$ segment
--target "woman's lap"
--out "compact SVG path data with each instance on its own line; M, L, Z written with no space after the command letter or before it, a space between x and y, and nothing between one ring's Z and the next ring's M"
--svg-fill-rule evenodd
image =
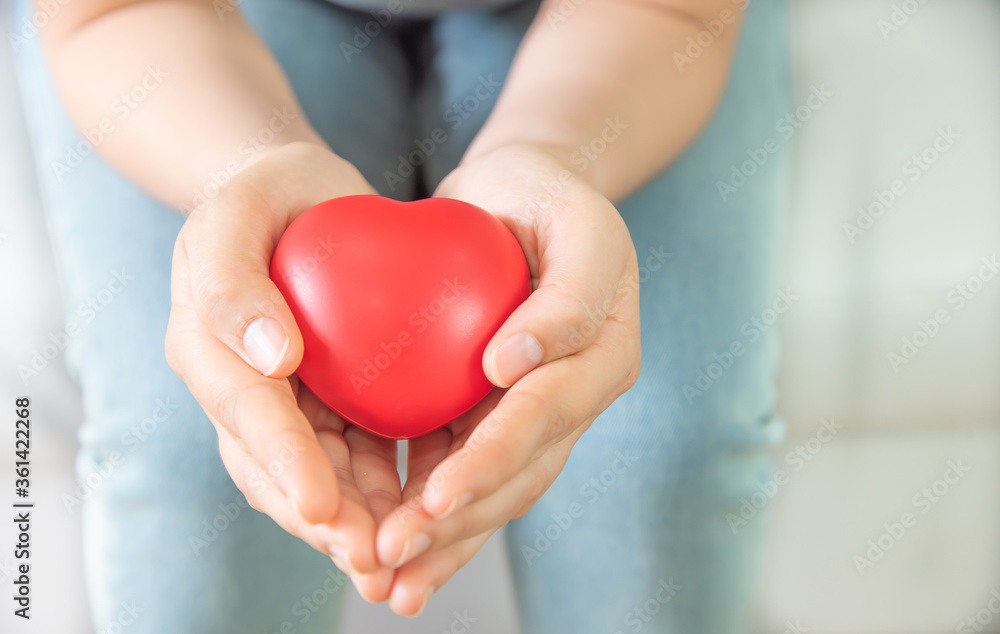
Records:
M783 312L789 301L777 286L777 263L784 198L785 142L775 125L788 110L787 3L755 3L747 14L728 89L710 125L675 164L620 205L639 254L644 367L638 383L587 430L555 484L526 516L509 524L507 542L524 633L629 632L640 625L654 631L738 633L747 626L761 546L764 512L745 525L737 522L743 498L749 498L770 474L769 452L783 437L784 425L774 415L774 379L778 358L776 331L770 327L774 302ZM449 138L428 160L428 181L433 185L450 170L483 121L495 95L487 89L505 76L509 40L522 16L506 11L504 20L488 19L479 12L458 12L440 19L431 33L436 51L424 89L419 93L417 135L423 139L440 127ZM722 193L717 185L771 137L778 148L738 191ZM624 122L609 125L609 134L642 134ZM684 72L697 72L697 59Z
M774 124L787 110L785 4L757 3L750 9L727 94L708 128L674 166L620 205L636 244L642 268L643 371L638 383L586 432L554 486L525 517L511 523L507 537L525 632L633 631L634 622L661 631L738 632L749 604L763 521L733 527L727 519L769 474L768 450L780 439L782 426L774 417L775 330L752 325L775 302L784 151L773 155L743 187L723 198L716 185L770 136L783 143ZM163 359L163 339L169 308L170 253L183 218L140 192L93 154L65 172L67 148L80 142L55 99L36 44L20 50L18 60L50 225L70 318L82 324L67 351L67 363L81 382L86 407L77 472L96 484L84 503L88 575L97 628L104 628L128 600L146 610L129 631L275 631L287 620L300 632L334 630L342 595L329 560L284 534L273 522L240 504L242 498L221 465L211 424ZM430 189L456 163L490 107L532 8L524 6L494 14L460 11L440 18L417 49L428 70L416 89L393 25L348 56L340 43L354 44L355 29L372 19L307 0L272 2L248 0L241 6L287 70L308 117L336 150L354 162L381 193L405 199L420 189L403 163L421 162ZM90 299L101 309L86 320L75 308ZM314 611L299 601L315 593L324 603ZM446 140L425 143L439 127Z
M82 326L67 348L66 362L81 384L85 409L76 472L88 491L82 506L72 505L68 512L83 512L87 578L96 630L102 631L119 616L123 602L143 611L127 630L135 634L202 631L277 632L289 621L298 633L336 631L344 580L332 561L286 533L269 518L250 509L221 464L214 429L183 383L171 371L164 358L164 336L169 312L171 253L184 217L146 196L93 153L71 126L55 95L36 39L17 53L18 73L27 108L48 223L68 309L66 317ZM396 95L383 95L387 87L403 85L395 59L374 49L351 64L308 67L309 51L300 49L302 62L296 75L317 129L332 130L334 117L351 116L350 103L316 113L331 100L330 86L348 87L355 98L367 102L365 124L353 126L336 145L348 146L356 161L372 171L389 166L379 152L359 153L364 129L386 149L396 136L385 123L401 119L404 105ZM351 36L354 16L314 2L284 0L282 14L317 40L335 42ZM275 25L277 3L245 2L255 18ZM288 32L279 29L269 38L278 49L287 45ZM95 312L78 315L75 307L95 298Z
M786 43L784 3L755 3L748 13L731 80L718 112L702 135L671 168L620 205L639 255L643 366L638 383L597 420L579 442L555 485L525 517L512 523L507 535L525 633L662 631L734 633L747 630L764 526L761 516L744 526L729 521L772 470L768 452L783 438L784 424L774 416L777 332L760 322L774 316L766 312L779 298L777 260L784 203L784 151L771 156L742 189L724 201L716 185L769 137L779 140L774 124L787 110ZM565 528L570 503L580 516Z

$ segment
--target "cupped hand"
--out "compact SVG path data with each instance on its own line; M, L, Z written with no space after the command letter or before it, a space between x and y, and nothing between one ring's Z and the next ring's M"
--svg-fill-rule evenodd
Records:
M293 374L302 357L303 341L289 308L268 275L271 257L282 232L299 213L318 203L339 196L375 193L355 168L326 149L309 143L293 143L274 150L233 178L206 207L191 212L176 239L172 268L172 304L165 345L167 360L204 409L218 433L221 456L230 475L250 504L288 531L334 559L367 598L385 595L393 573L378 563L375 550L375 526L401 501L395 442L377 437L350 425L323 405Z
M431 594L467 563L497 529L526 513L554 481L568 459L571 449L598 415L637 381L640 365L638 270L635 250L625 224L612 203L546 150L530 146L509 146L463 163L440 186L434 195L467 201L492 212L512 230L526 255L536 290L507 320L485 348L483 369L497 388L475 408L440 430L409 442L408 474L401 505L386 516L377 531L377 552L380 563L397 569L388 596L391 609L403 615L419 614Z

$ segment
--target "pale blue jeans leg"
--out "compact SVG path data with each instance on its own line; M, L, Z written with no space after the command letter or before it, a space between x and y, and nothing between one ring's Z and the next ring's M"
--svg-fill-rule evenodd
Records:
M510 523L507 538L524 634L663 632L690 634L731 634L748 631L767 510L741 525L740 507L771 475L770 451L781 441L785 427L774 413L778 350L772 310L789 309L778 288L777 267L785 199L786 140L776 124L789 110L787 1L757 0L748 9L728 87L717 113L695 143L671 167L619 205L635 243L640 264L643 367L639 381L585 432L557 481L525 517ZM517 9L500 13L456 12L438 21L433 31L432 79L422 92L420 137L441 126L449 135L448 143L431 157L429 173L432 185L454 167L496 96L483 100L482 78L502 78L531 11ZM720 192L719 181L729 183L733 167L752 174L736 191ZM747 151L762 148L769 138L776 150L761 167L753 163ZM463 102L472 114L452 128L448 121ZM635 124L621 134L644 134ZM697 72L697 59L684 72Z
M329 558L282 531L270 518L250 509L224 469L218 453L216 435L204 413L164 360L164 337L170 306L170 268L172 248L184 218L145 195L93 152L70 123L55 94L37 37L16 50L20 86L25 102L48 223L63 287L67 318L81 327L68 345L65 362L81 383L84 407L77 471L87 490L82 508L70 503L66 513L83 513L86 574L95 630L133 634L259 634L293 630L300 634L336 632L345 582ZM338 45L354 38L353 28L371 18L311 0L248 0L240 5L285 67L312 123L340 153L354 162L372 181L391 166L409 138L407 103L410 70L393 35L384 34L348 63ZM29 0L17 0L15 24L27 13ZM412 190L398 187L395 195L406 198ZM86 154L78 164L67 153ZM68 174L54 166L70 165Z
M640 252L645 368L637 386L601 417L579 443L561 477L529 514L511 525L508 537L524 632L738 632L745 629L761 547L762 516L740 526L727 519L770 473L769 450L780 440L783 425L773 416L776 331L752 325L775 300L785 141L774 126L787 109L787 6L784 1L752 4L726 96L706 131L672 167L619 206ZM108 472L90 494L84 508L88 573L96 627L106 628L129 602L143 610L128 631L142 633L275 631L287 620L300 632L333 631L341 595L327 560L286 535L268 519L246 509L218 459L213 433L198 406L162 360L162 339L169 308L169 253L183 219L145 196L94 155L59 177L52 168L79 141L55 97L36 41L17 53L52 236L58 254L69 318L83 322L67 352L67 363L81 381L86 407L79 466L80 478ZM446 125L449 138L424 164L430 188L454 166L496 97L476 87L501 80L534 9L531 3L503 11L460 11L441 16L432 27L422 60L429 65L411 120L409 67L392 32L383 33L348 62L340 49L370 17L345 12L311 0L250 0L242 6L289 73L299 98L315 126L383 192L403 199L413 194L415 178L385 179L414 148L411 140ZM772 136L781 148L736 192L723 199L716 184ZM89 321L75 307L105 295L111 299ZM454 105L470 100L456 127ZM744 352L728 361L726 355L738 342Z

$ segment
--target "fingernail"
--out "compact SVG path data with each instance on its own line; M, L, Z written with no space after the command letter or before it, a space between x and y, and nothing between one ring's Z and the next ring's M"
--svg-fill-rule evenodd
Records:
M243 346L252 365L257 371L266 376L270 376L278 367L282 361L289 345L289 338L277 321L267 317L260 317L251 322L245 330L243 337Z
M424 595L423 601L419 609L411 618L416 618L420 616L424 610L431 596L432 596L436 589L436 588L432 586L427 589Z
M488 362L489 373L494 384L500 387L508 387L527 373L539 365L543 357L543 348L537 339L529 333L518 333L510 337L491 352Z
M468 505L472 501L474 497L471 492L467 492L454 497L448 507L440 514L434 516L435 519L440 520L445 519L457 510Z
M417 533L408 539L405 544L402 553L392 568L397 568L408 561L417 557L422 554L430 547L431 541L430 537L424 533Z

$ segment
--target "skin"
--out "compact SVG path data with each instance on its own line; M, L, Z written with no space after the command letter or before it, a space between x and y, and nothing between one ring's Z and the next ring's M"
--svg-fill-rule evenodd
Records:
M351 427L321 404L293 375L302 355L302 340L289 309L268 278L269 259L281 234L294 217L312 205L337 196L375 192L355 168L330 149L307 122L281 70L265 46L235 12L220 19L210 0L80 0L65 5L43 30L43 40L60 94L80 129L96 128L119 96L158 64L170 76L97 146L100 153L148 193L189 215L176 241L172 275L172 306L165 348L168 361L206 411L217 430L224 465L253 506L334 560L369 601L387 601L394 612L411 616L509 520L522 516L556 479L574 445L596 417L635 382L640 368L638 268L630 236L614 205L678 157L708 120L725 84L743 1L730 0L587 0L561 22L548 24L559 3L546 1L518 53L496 107L455 171L442 182L434 195L466 200L495 214L515 233L528 259L536 290L493 337L484 354L484 372L498 388L472 411L438 431L411 441L405 488L396 473L396 444ZM671 56L727 9L737 18L689 65L680 70ZM238 153L242 142L269 125L276 107L291 119L249 158ZM602 134L610 117L628 126L604 151L581 164L578 152ZM240 169L200 207L193 198L227 163L238 159ZM247 330L274 333L270 356L253 344ZM540 358L528 354L529 335L540 347Z

